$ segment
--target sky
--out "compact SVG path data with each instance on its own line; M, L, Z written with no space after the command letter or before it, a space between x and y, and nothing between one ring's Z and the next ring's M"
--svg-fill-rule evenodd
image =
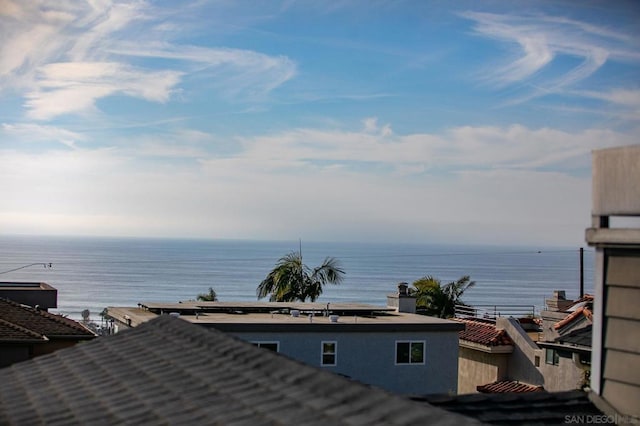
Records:
M591 150L640 143L640 3L620 1L395 1L375 0L295 1L226 1L0 0L0 234L127 236L185 238L537 245L584 245L584 231L591 223Z

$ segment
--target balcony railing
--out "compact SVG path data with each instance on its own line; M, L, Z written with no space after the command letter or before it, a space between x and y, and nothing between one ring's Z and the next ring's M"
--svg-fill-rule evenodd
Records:
M528 318L536 318L535 305L476 305L472 306L464 305L455 305L455 318L466 318L483 319L495 323L496 319L501 317Z

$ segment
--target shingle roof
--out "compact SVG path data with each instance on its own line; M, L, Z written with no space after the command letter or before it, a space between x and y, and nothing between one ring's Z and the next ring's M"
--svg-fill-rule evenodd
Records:
M8 322L29 330L34 333L51 338L59 338L72 337L78 339L95 337L95 334L78 323L72 320L24 305L19 304L8 299L0 298L0 318ZM4 337L0 334L0 338Z
M373 424L423 424L454 425L479 424L473 420L395 395L298 362L252 345L216 330L207 330L182 320L164 315L139 326L112 336L104 337L0 370L0 424L222 424L368 425Z
M544 390L542 386L537 386L519 382L517 381L506 380L504 381L499 381L488 384L482 385L477 386L478 392L485 393L504 393L513 392L517 393L530 392L539 392Z
M458 319L458 321L463 322L466 326L464 331L459 332L459 337L460 339L488 346L513 345L513 342L504 330L496 328L495 324L479 320L462 319Z
M602 414L594 405L584 391L577 391L555 392L551 393L546 391L522 393L472 394L454 396L442 395L435 395L413 398L450 411L472 417L487 424L502 425L550 425L583 424L596 416L602 416Z

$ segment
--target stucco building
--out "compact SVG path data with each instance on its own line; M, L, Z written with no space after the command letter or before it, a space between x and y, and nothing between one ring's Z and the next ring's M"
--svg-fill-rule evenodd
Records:
M107 312L119 329L133 327L163 314L170 314L197 325L222 331L261 347L272 350L307 364L400 394L457 393L458 332L465 327L461 323L401 311L410 298L392 294L390 303L397 306L385 307L360 304L340 304L261 302L255 303L212 302L186 302L174 304L141 303L137 308L110 307Z
M466 326L465 331L460 331L459 378L458 385L459 393L488 392L533 392L542 389L554 392L588 388L591 353L591 332L593 296L588 295L577 301L565 300L563 291L556 291L551 299L546 300L548 309L541 312L542 322L540 326L529 318L499 317L494 319L472 318L459 318Z

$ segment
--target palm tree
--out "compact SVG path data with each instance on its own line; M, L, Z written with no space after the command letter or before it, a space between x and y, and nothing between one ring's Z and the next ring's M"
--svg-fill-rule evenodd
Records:
M257 296L259 300L269 295L269 301L289 302L294 301L304 302L308 299L313 302L320 296L326 284L338 284L342 281L344 273L338 260L328 256L321 265L313 269L303 264L301 253L291 252L278 260L275 267L257 287Z
M197 300L200 301L208 301L213 302L219 300L217 299L217 295L216 293L212 287L209 287L209 289L208 293L200 294L197 296Z
M431 276L426 276L412 283L414 288L410 290L412 294L416 296L416 304L417 312L425 315L436 316L442 318L454 317L456 305L465 305L461 298L465 291L475 285L475 281L470 281L470 276L464 276L457 280L449 283L443 286L439 280Z

